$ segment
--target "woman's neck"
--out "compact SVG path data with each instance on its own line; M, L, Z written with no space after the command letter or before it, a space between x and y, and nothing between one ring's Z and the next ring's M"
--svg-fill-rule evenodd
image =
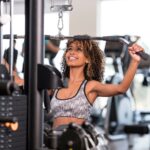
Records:
M72 69L70 69L70 74L69 81L72 82L79 82L84 80L85 79L83 69L76 68L78 69L74 68Z

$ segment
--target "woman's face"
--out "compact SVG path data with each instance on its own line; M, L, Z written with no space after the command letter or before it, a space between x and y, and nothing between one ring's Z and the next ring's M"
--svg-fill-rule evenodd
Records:
M81 46L78 42L74 42L70 44L67 48L65 56L66 62L68 66L72 67L76 67L85 66L86 63L88 63L88 60L85 56L83 50L83 46Z

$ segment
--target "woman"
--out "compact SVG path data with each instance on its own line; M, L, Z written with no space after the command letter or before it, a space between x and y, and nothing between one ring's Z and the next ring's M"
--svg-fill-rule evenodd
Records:
M128 48L130 56L132 57L132 59L128 69L121 83L117 85L112 84L108 84L102 83L103 78L104 66L104 56L98 45L98 43L92 40L70 40L67 44L67 49L65 53L62 66L63 70L63 77L68 79L68 87L59 89L55 91L51 101L51 107L54 118L53 125L54 128L71 123L82 124L86 120L87 120L90 114L90 110L95 100L98 96L105 97L112 96L126 92L130 85L133 79L137 69L139 63L141 59L137 52L143 51L143 48L136 44L134 44Z

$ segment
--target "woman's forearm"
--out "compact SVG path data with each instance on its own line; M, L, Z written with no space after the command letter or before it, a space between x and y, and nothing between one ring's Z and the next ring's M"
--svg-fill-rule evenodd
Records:
M123 91L126 91L130 86L136 73L139 63L139 61L137 61L133 59L132 59L126 73L125 74L124 78L120 85Z

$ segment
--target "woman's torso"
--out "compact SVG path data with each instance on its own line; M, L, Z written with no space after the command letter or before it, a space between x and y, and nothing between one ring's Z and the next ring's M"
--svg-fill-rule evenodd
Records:
M85 89L87 82L85 79L83 82L79 84L73 85L72 86L74 90L71 91L69 88L56 90L51 101L51 106L52 112L54 116L54 120L53 124L54 128L61 125L66 124L68 124L72 122L79 124L81 124L89 117L90 113L91 104L88 99L86 95ZM67 92L69 93L66 93Z

